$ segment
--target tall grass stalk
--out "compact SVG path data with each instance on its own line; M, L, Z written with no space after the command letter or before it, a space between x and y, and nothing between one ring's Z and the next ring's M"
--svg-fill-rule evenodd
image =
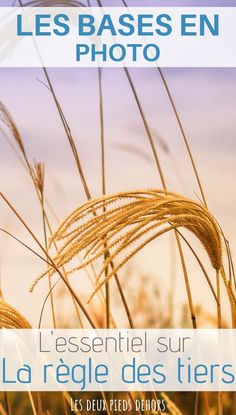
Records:
M147 135L151 148L161 182L164 190L167 190L167 186L165 178L163 171L157 152L152 134L143 109L137 92L131 77L128 69L125 66L124 70L126 74L128 81L132 91L143 122ZM181 242L178 234L174 230L179 253L185 282L187 295L189 306L193 328L197 327L195 311L193 303L192 295L190 287L189 278L186 265L185 260L183 253Z
M63 280L69 291L83 312L88 321L91 325L94 330L96 327L91 317L85 308L83 304L72 288L68 281L61 272L60 269L56 269L56 267L53 261L50 257L47 250L45 249L31 230L24 220L8 200L1 192L0 196L5 202L23 225L43 252L45 254L46 260L40 255L36 253L37 256L48 263L48 265L52 266L59 275L62 280ZM29 392L29 396L33 412L34 415L37 415L32 396L31 392ZM27 248L29 247L12 235L11 236ZM106 400L105 394L102 390L101 393L105 402ZM110 415L109 407L105 412ZM35 253L34 249L28 248L33 252ZM8 233L10 232L5 232Z
M0 415L8 415L8 414L4 408L1 402L0 403Z
M106 193L106 180L105 157L105 153L104 130L104 106L103 101L102 78L102 70L99 66L98 70L98 74L99 96L99 112L100 116L101 146L101 153L102 175L102 194L105 195ZM134 328L133 320L130 312L129 307L127 302L117 273L115 273L115 279L121 298L131 328ZM109 327L110 324L108 316L110 315L110 296L109 283L106 284L107 307L107 326ZM109 253L110 252L105 252L105 261ZM111 261L111 268L114 269L114 265ZM107 276L108 270L106 267L105 273ZM108 311L109 307L109 313Z
M206 197L204 193L203 188L198 171L185 131L176 106L169 87L163 72L161 68L157 66L157 69L162 80L168 97L175 115L178 124L186 147L193 169L199 188L204 205L207 207ZM191 292L188 275L180 241L178 236L176 233L176 238L181 260L185 281L191 315L193 326L195 328L197 327L195 311L194 309ZM121 0L125 7L128 7L127 1ZM220 308L220 304L217 305L218 315L219 319ZM103 6L100 0L97 0L101 7ZM127 68L125 68L126 75L129 75ZM161 178L163 184L162 174L159 173ZM208 411L208 404L205 409ZM134 92L132 85L131 84L131 88ZM154 154L154 159L155 157L155 151ZM236 282L235 285L236 288Z
M75 142L63 111L57 98L56 94L49 76L48 72L44 66L43 69L46 78L55 103L65 130L73 154L75 159L82 183L87 199L90 200L92 196L85 178L77 149L75 143ZM129 320L130 324L132 324L131 317L129 312L127 303L122 289L119 282L117 274L115 279L118 286L118 289L120 293L123 304ZM105 184L105 162L102 161L103 167L102 167L104 176L102 180L103 189ZM102 133L101 131L101 136L104 142L104 128ZM108 289L108 299L109 297L109 287ZM115 267L114 266L111 262L111 267ZM104 150L103 153L103 161L104 159ZM101 116L103 119L103 112ZM106 254L109 255L109 253Z
M6 125L12 134L16 144L17 144L17 150L4 133L4 135L11 147L14 151L18 158L22 163L30 177L34 186L39 201L42 214L43 228L44 237L45 243L45 247L47 250L46 222L50 229L48 220L45 212L44 201L44 166L40 163L35 163L34 168L31 166L21 135L13 118L7 108L0 102L0 118L2 122ZM52 294L50 298L51 304L51 308L54 325L55 327L55 315L54 308L53 297ZM49 279L49 289L51 285L51 281Z
M44 193L42 199L42 192L44 185L43 180L44 172L42 171L42 167L41 163L35 163L35 168L32 167L27 154L22 137L13 118L6 107L0 102L0 118L2 122L6 125L12 134L14 139L13 145L3 129L3 135L21 163L25 169L31 179L37 195L42 213L43 223L43 230L45 242L45 247L47 250L47 241L45 237L46 233L46 225L51 236L52 234L52 228L47 214L45 208L45 200ZM55 322L55 317L53 299L52 291L50 290L51 282L49 280L49 289L51 293L50 297L52 314L53 321ZM72 299L76 312L79 321L81 321L78 307L73 297ZM65 270L62 270L66 279L67 277ZM54 244L55 249L57 250L56 244ZM16 144L16 148L14 144Z
M78 152L76 147L75 142L63 111L60 104L58 100L53 86L47 70L44 66L43 69L46 78L60 117L67 136L73 155L74 156L79 173L85 193L88 200L90 200L92 197L90 190L84 175ZM101 141L103 142L102 159L102 175L103 173L102 183L103 191L105 186L105 170L104 147L104 132L103 115L103 111L100 115L101 129L102 127L101 134ZM132 328L132 321L131 317L126 300L117 275L116 275L115 279L127 316ZM107 286L107 290L108 300L107 304L109 304L109 286ZM100 95L100 104L101 106L102 99ZM111 267L114 267L113 263L111 263ZM109 255L109 253L106 254Z
M105 153L104 130L104 119L103 102L102 79L102 68L98 67L98 76L99 98L99 104L100 126L100 133L101 155L102 178L102 195L106 195L106 180L105 157ZM110 288L109 283L108 281L105 285L106 301L106 327L110 329ZM104 244L104 260L105 262L109 254L106 248L106 244ZM107 277L108 273L108 268L105 268L105 274ZM104 207L104 211L105 213L105 209Z
M51 80L48 72L46 68L43 63L39 49L37 43L33 37L34 44L39 58L41 62L43 71L48 84L48 86L46 85L49 89L52 94L55 104L67 137L71 149L77 166L82 183L87 199L90 200L92 196L87 183L83 170L79 155L68 123L62 108L58 100ZM116 276L116 280L123 304L126 311L129 322L131 323L131 318L125 298L123 291L119 283L118 276ZM21 0L19 0L20 7L24 7L24 6ZM110 265L113 266L113 264Z
M154 141L145 115L139 98L135 87L131 77L128 69L124 66L124 70L135 99L146 131L155 161L161 181L163 189L167 190L166 182L159 158L156 149ZM176 238L177 244L179 251L184 277L188 299L191 317L193 323L193 327L196 328L196 317L192 297L187 269L184 256L182 250L181 243L178 234L176 234ZM99 7L103 7L101 0L97 0Z
M64 282L68 289L83 312L86 317L92 328L96 328L89 314L81 301L77 295L60 270L58 269L46 250L32 231L25 221L5 196L0 191L0 196L19 220L31 236L46 257L48 262L53 269L58 273Z
M199 188L204 205L207 207L207 204L205 195L198 170L192 153L184 127L179 114L174 100L169 86L167 82L162 69L157 65L156 67L158 71L162 81L168 97L173 111L174 113L181 132L187 151L193 168L194 172ZM125 0L121 0L125 7L127 8L129 7L126 1ZM100 0L97 1L100 2Z
M45 180L44 182L45 176L45 172L44 165L41 163L36 163L35 161L34 170L34 180L37 188L38 188L40 203L42 215L43 229L44 239L44 243L46 251L48 252L48 245L47 240L48 242L47 231L46 216L45 207L44 188ZM50 278L48 278L50 297L51 311L53 322L53 327L56 329L57 326L56 321L55 309L53 295L52 287L52 283Z
M4 396L5 405L6 413L8 415L12 415L11 405L10 402L9 397L7 392L3 392Z

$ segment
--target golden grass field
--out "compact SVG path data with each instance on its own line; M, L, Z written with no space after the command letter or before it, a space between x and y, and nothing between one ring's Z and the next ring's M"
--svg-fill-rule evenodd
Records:
M115 327L194 327L236 328L236 283L231 246L218 219L208 205L208 198L182 118L164 72L158 67L156 71L169 103L169 109L176 122L176 126L191 172L186 175L193 174L197 185L196 198L169 187L165 164L160 156L160 148L169 159L171 146L162 136L157 141L149 122L138 88L130 70L124 67L127 90L131 93L138 119L145 133L141 148L127 143L117 145L127 158L133 154L142 159L152 160L152 167L159 186L142 188L137 181L134 188L126 188L124 182L119 190L112 193L108 192L106 125L105 111L109 103L104 97L103 70L97 69L99 129L98 154L100 169L97 179L100 186L94 197L81 157L77 138L73 133L61 99L57 94L53 79L48 70L43 67L43 85L49 94L60 122L67 148L72 154L76 180L84 192L83 198L63 217L57 216L58 206L54 206L47 184L47 165L44 160L36 161L28 151L28 145L15 120L15 116L4 102L0 103L1 139L6 141L17 158L18 169L24 171L28 179L27 185L35 197L33 208L40 217L41 237L28 220L25 212L18 208L17 199L21 195L16 195L14 202L5 191L0 193L1 201L8 213L24 230L27 239L23 238L13 229L1 223L1 233L15 242L14 248L26 253L40 263L41 274L32 275L30 291L34 294L40 284L44 283L39 305L39 327L51 325L56 328ZM179 415L231 415L236 414L236 393L167 393L163 392L160 397L165 399L167 405L166 414ZM1 393L0 414L66 415L70 413L70 393ZM149 267L145 273L139 270L136 259L151 247L153 253L157 248L154 242L163 245L169 259L170 269L164 277L169 280L168 290L164 294L158 280L149 275ZM31 311L23 313L13 307L14 301L6 297L2 287L0 306L0 328L31 328ZM193 284L193 274L204 281L204 298L205 308L197 301ZM183 302L176 303L174 287L179 284L176 273L181 278ZM65 2L51 1L30 1L29 5L61 5ZM136 399L140 394L131 393L123 398ZM101 398L101 394L84 394L80 396ZM68 1L67 5L81 5L76 1ZM75 280L82 278L84 282L75 285ZM103 399L109 399L110 394L102 393ZM69 304L66 315L61 311ZM20 296L21 284L15 294ZM208 301L213 305L208 310ZM155 255L152 262L158 261ZM162 265L159 272L164 273Z

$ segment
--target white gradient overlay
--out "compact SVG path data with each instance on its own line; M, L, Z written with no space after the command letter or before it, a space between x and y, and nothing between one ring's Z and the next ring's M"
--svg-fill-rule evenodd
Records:
M71 391L97 391L101 390L110 391L164 390L169 391L218 391L236 391L236 331L229 329L225 330L205 329L196 330L186 329L146 329L130 330L126 329L114 330L79 330L75 329L59 330L0 330L0 389L7 391L59 391L65 389ZM30 382L27 370L21 370L29 366L31 370ZM93 351L88 351L89 347L93 347ZM104 373L104 364L108 369ZM178 369L179 361L182 366Z
M155 67L157 64L162 67L236 67L235 43L236 33L236 7L208 7L179 7L175 7L117 8L53 8L36 8L0 7L0 67L39 67L43 65L47 67L94 67L98 66L113 67ZM79 13L88 13L94 15L96 23L100 22L104 14L110 14L116 25L121 14L128 13L133 14L136 23L138 14L153 14L155 23L155 16L165 13L171 16L172 33L167 36L152 35L145 38L141 35L122 36L118 34L115 37L108 33L98 36L78 36L78 17ZM17 36L17 14L22 15L24 30L31 30L34 34L35 22L35 14L46 14L52 15L48 22L51 22L50 28L45 27L43 30L52 32L52 36ZM90 52L80 57L80 62L76 58L76 44L87 44L91 50L91 44L96 44L96 50L100 50L104 43L107 47L107 60L105 61L98 55L93 63ZM53 32L54 25L53 18L57 13L69 15L70 33L65 36L56 36ZM200 15L206 15L212 23L215 15L219 15L219 36L213 36L207 28L204 36L200 36ZM181 18L182 14L195 15L194 21L197 27L187 29L191 31L196 31L197 36L181 36ZM160 56L157 61L150 62L144 58L143 51L147 43L156 44L160 50ZM114 43L123 45L127 51L124 60L114 62L108 52ZM142 45L138 50L136 62L134 61L132 49L127 48L127 44L134 44L135 42ZM149 57L153 57L154 49L149 49ZM154 22L153 28L155 32L156 25ZM115 55L119 56L118 50ZM148 31L153 29L147 27Z

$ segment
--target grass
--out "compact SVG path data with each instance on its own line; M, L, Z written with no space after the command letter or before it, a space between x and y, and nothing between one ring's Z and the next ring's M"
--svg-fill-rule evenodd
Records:
M54 290L59 280L63 281L73 303L80 327L84 327L88 324L95 328L94 316L90 313L79 292L75 291L70 282L70 275L84 268L88 273L93 275L93 287L89 301L96 297L104 310L106 327L116 327L115 309L112 305L112 300L118 291L130 326L135 328L135 317L130 309L130 305L126 298L128 293L122 288L122 282L118 274L134 256L153 240L169 232L174 233L175 243L179 254L186 290L188 305L193 327L197 328L197 312L185 257L185 249L189 249L197 262L209 288L209 296L213 296L216 304L217 327L222 327L222 284L226 292L232 315L232 326L236 328L236 285L234 269L229 243L217 221L208 209L206 197L186 133L169 86L162 70L157 67L157 72L161 78L173 112L181 132L199 189L202 202L191 200L182 195L169 192L164 168L161 163L155 141L130 71L124 67L129 89L132 94L145 130L147 141L143 145L146 155L149 151L155 162L157 174L157 181L161 183L162 189L129 190L111 195L107 195L106 182L106 146L104 109L106 104L103 95L103 71L98 68L98 75L101 164L101 197L95 199L92 194L82 165L78 148L62 107L59 101L51 78L47 69L43 68L45 79L45 85L50 93L59 115L69 147L73 155L78 175L87 199L86 203L78 207L54 230L49 218L44 189L45 185L45 165L41 162L31 162L28 156L24 141L12 116L4 104L0 103L0 119L5 127L4 134L30 178L36 193L41 212L44 241L40 241L26 221L4 194L0 194L2 199L28 232L32 239L38 246L38 253L7 230L1 229L22 244L35 255L39 256L47 268L35 282L33 288L41 278L48 276L48 293L43 304L50 298L52 319L54 327L60 326L58 313L55 307L55 299ZM2 299L0 303L0 327L29 327L27 320L16 310ZM212 401L207 393L200 396L196 394L193 399L194 415L216 411L219 415L223 414L224 404L222 395L218 393L218 402ZM206 251L212 268L216 275L215 284L211 281L204 262L193 243L189 241L188 232L194 234ZM163 396L168 404L168 413L178 415L182 413L188 415L185 407L179 409L177 403L163 392ZM44 399L40 396L33 399L30 395L31 414L37 404L37 415L44 414ZM11 415L11 400L7 394L0 409L4 415ZM71 399L69 394L61 396L64 406L63 413L67 414L67 403ZM65 3L51 0L43 4L53 6ZM67 5L83 6L81 2L71 1ZM43 2L33 1L25 4L39 6ZM55 273L59 277L58 281L53 280ZM75 258L77 266L70 265ZM225 258L228 262L227 273L225 266ZM130 393L129 397L133 400L135 395ZM98 0L98 5L102 8L102 2ZM114 278L116 284L110 285ZM128 3L122 0L126 8ZM175 311L172 302L171 311ZM108 398L102 391L103 397Z
M31 327L27 320L14 308L8 304L2 299L0 301L0 328L19 329L26 329L31 328Z
M116 268L110 271L104 281L108 280L134 255L152 240L169 231L183 227L194 233L201 242L208 254L213 268L219 271L222 265L221 234L216 222L208 210L198 203L176 194L155 190L149 191L137 191L120 193L91 200L72 213L61 225L52 238L51 243L55 241L62 241L63 245L54 259L55 263L59 268L69 262L80 253L85 250L84 258L89 257L86 261L72 271L76 271L82 267L86 266L100 257L109 249L110 254L96 277L98 282L112 260L116 262ZM141 242L127 255L127 250L142 238ZM51 275L56 271L52 268L47 272ZM118 259L123 252L124 258ZM101 283L96 291L101 288Z

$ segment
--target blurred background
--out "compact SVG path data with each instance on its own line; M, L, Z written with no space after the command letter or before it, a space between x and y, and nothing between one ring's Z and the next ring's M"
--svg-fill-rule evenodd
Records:
M234 253L236 240L235 225L236 193L234 189L236 159L235 120L236 92L236 69L163 69L186 131L202 181L210 209L222 227ZM53 209L48 208L55 230L59 222L86 200L76 166L50 92L45 85L44 73L39 69L0 69L1 101L8 107L20 131L30 160L45 163L45 195ZM122 69L104 69L103 74L103 88L107 193L133 189L161 188L150 146L132 92ZM92 194L97 197L102 193L98 77L97 69L50 69L49 74L75 139L85 174ZM195 199L200 197L198 188L178 126L160 77L155 69L132 69L130 73L135 84L155 140L156 147L166 176L168 189ZM33 325L37 324L42 302L48 290L48 281L41 281L32 293L28 292L32 282L45 268L43 262L7 236L0 233L1 284L6 299L26 316ZM122 273L123 282L133 294L140 289L139 284L132 282L132 278L143 286L142 279L150 278L160 291L163 304L157 300L158 309L163 306L163 314L170 289L174 294L175 305L186 302L186 294L177 252L171 235L166 235L143 250ZM41 212L32 183L2 133L0 133L0 188L43 242L43 232ZM186 250L191 281L195 302L205 309L215 311L214 304L205 281L190 253ZM38 250L34 243L5 204L0 202L0 226L11 231L16 236ZM71 282L86 300L91 290L82 273L71 276ZM59 308L66 307L70 313L68 302L64 304L62 287L58 284ZM194 240L194 247L204 256L198 242ZM44 325L51 325L50 318L45 318ZM180 324L180 316L176 315L176 325ZM205 257L204 265L209 266L209 259ZM123 322L121 314L117 316Z
M181 69L176 68L163 70L185 129L199 172L210 210L220 223L230 244L234 256L236 237L235 211L236 207L236 193L234 189L236 159L235 120L236 94L236 70L211 68ZM60 222L86 199L67 138L50 91L45 84L45 75L41 69L0 69L0 99L9 110L18 126L31 164L35 161L45 163L45 195L48 203L47 210L55 230ZM152 153L135 100L123 69L103 69L102 80L105 131L104 129L107 193L133 189L161 188ZM143 308L139 312L136 308L137 324L145 326L168 324L166 319L175 305L177 310L172 317L171 325L189 325L189 315L184 323L183 309L187 300L183 277L173 235L167 235L149 245L121 272L121 281L134 310L142 298ZM93 196L100 196L102 191L99 104L98 73L97 69L50 69L49 74L75 140L87 181ZM131 69L130 72L149 124L166 178L168 189L200 201L199 191L179 128L160 76L156 69ZM45 268L46 264L1 231L0 236L0 263L1 285L5 298L28 318L33 326L37 325L43 301L48 291L48 280L42 280L31 294L29 290L34 280ZM0 189L31 227L43 244L44 240L41 210L29 176L23 168L11 147L13 139L1 123L0 140ZM202 311L202 315L215 314L215 304L206 282L190 252L187 248L185 252L195 302ZM0 227L11 232L38 252L38 248L4 202L0 202ZM128 6L234 6L234 1L155 1L129 0ZM57 303L56 307L62 323L73 326L72 310L61 282L56 288ZM81 272L70 277L70 282L86 302L93 287ZM113 300L119 324L127 324L115 293ZM190 238L197 250L204 259L204 264L211 274L209 261L198 242ZM121 0L103 1L106 6L121 6ZM18 6L18 1L2 0L1 6ZM147 306L154 303L159 312L149 310L150 314L145 322ZM45 312L44 326L51 326L50 312ZM229 322L229 307L225 305L225 325ZM98 318L102 311L93 306ZM90 5L98 5L95 0ZM151 300L150 291L155 296ZM206 325L210 324L206 318Z

